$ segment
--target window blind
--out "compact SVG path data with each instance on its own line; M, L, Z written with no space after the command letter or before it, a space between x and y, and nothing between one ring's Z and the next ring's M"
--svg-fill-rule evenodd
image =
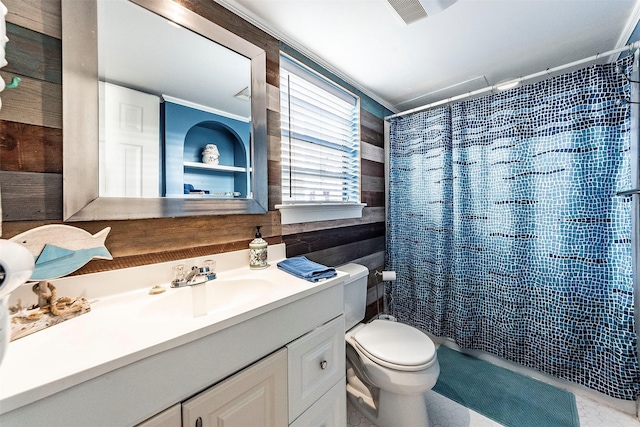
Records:
M359 101L357 97L299 64L286 56L281 56L280 85L281 105L282 153L282 198L284 203L358 203L360 192L360 162Z

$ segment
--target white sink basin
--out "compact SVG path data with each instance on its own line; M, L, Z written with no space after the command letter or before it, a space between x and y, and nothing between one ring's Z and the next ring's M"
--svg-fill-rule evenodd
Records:
M259 299L269 292L275 286L272 282L262 279L246 278L248 279L216 279L205 284L206 290L206 308L208 314L228 310ZM154 321L163 320L168 321L194 317L193 286L174 289L169 289L164 293L157 295L150 295L146 298L147 302L139 312L137 317L141 320L149 319Z

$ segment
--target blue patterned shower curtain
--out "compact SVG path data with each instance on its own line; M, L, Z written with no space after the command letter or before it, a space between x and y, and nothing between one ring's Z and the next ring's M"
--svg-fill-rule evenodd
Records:
M622 399L633 400L640 392L634 323L631 224L631 197L616 197L616 192L632 188L630 112L631 85L615 68L620 64L629 76L633 58L628 57L615 64L598 65L526 86L393 119L390 126L389 193L387 236L387 268L397 272L397 280L386 290L392 315L438 336L450 337L463 348L478 349Z

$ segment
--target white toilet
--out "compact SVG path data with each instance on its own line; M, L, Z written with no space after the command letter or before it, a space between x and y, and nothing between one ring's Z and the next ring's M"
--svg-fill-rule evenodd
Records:
M344 307L346 327L347 377L347 396L352 405L371 421L382 427L429 427L429 422L423 394L434 386L438 378L440 370L434 343L426 334L411 326L393 321L377 319L367 324L359 323L365 317L368 269L359 264L347 264L337 269L350 274L345 283Z

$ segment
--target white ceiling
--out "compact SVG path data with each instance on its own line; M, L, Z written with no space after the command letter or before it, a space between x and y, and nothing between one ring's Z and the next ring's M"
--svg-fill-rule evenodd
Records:
M215 0L306 55L394 111L402 111L455 95L541 71L623 46L627 41L638 20L640 0L460 0L442 12L408 25L395 14L385 0Z

